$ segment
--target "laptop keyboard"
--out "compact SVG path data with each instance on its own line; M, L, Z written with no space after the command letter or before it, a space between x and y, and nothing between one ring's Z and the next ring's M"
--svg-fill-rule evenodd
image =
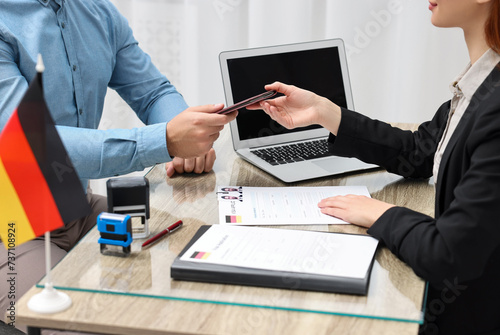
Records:
M307 142L303 142L280 146L261 149L251 150L251 152L272 165L278 165L319 158L333 155L328 152L328 143L327 139L322 139L320 140L315 140Z

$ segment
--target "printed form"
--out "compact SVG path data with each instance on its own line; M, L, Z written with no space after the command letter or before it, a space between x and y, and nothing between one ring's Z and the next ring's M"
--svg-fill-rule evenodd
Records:
M371 236L280 229L257 227L248 227L221 225L212 225L183 255L180 260L185 261L225 265L259 269L355 278L365 278L377 248L378 241Z
M246 225L295 225L324 224L347 224L343 220L321 213L318 204L321 200L332 196L352 194L370 196L366 186L335 186L313 187L255 187L226 186L218 188L217 195L219 206L219 219L221 224Z

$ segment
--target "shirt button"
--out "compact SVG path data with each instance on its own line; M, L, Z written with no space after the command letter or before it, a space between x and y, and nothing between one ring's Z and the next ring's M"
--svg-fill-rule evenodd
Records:
M83 111L80 107L78 111L81 116L83 113Z
M74 70L72 71L76 71L77 67L76 65L73 65L72 69Z
M64 30L65 26L65 23L63 22L61 24L61 26Z

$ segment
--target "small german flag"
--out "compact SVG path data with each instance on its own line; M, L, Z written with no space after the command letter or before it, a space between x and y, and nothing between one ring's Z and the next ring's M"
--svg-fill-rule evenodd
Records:
M9 249L29 240L60 227L71 221L87 215L90 210L82 185L59 136L54 123L44 100L42 82L43 65L39 56L38 73L30 84L28 89L18 107L11 116L0 135L0 236L5 247Z

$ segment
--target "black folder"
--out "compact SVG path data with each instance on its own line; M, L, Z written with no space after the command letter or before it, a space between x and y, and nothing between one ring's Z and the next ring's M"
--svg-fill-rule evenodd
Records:
M364 278L357 278L321 275L306 273L276 271L264 269L247 268L243 267L187 261L180 259L184 254L211 226L206 225L200 227L191 240L176 258L171 267L171 277L176 280L180 280L215 283L243 285L289 289L328 292L362 295L367 294L371 271L373 265L375 253L367 270ZM334 234L336 233L323 232L326 234ZM368 237L363 235L358 235L361 237Z

